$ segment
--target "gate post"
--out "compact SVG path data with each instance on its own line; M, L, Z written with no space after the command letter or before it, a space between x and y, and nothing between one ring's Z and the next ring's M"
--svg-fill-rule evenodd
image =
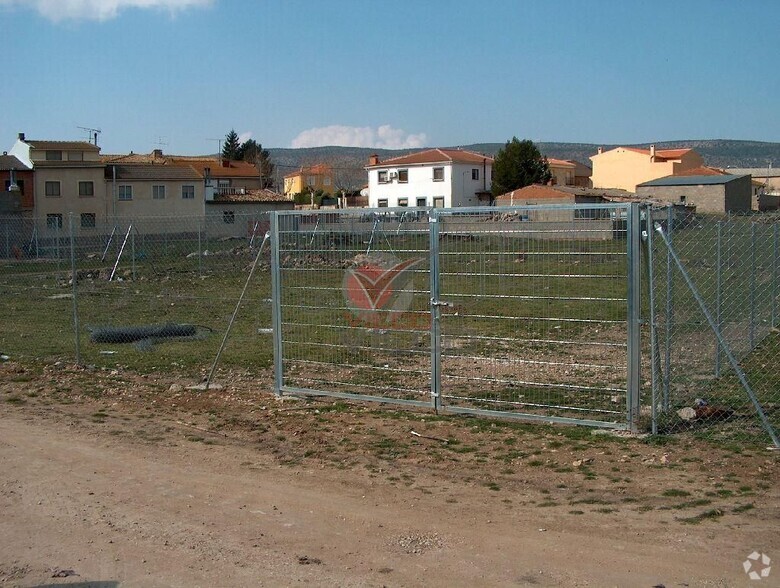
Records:
M626 225L627 233L627 308L627 423L631 431L636 432L640 410L641 321L640 297L641 279L640 267L641 261L640 249L641 235L640 211L638 203L630 203L627 212L627 221Z
M284 379L283 370L281 315L281 276L280 253L279 219L278 212L271 212L270 238L271 242L271 294L273 345L274 359L274 391L277 396L281 396Z
M433 409L438 412L442 409L441 386L441 330L440 323L441 313L439 301L440 289L439 272L439 226L440 218L435 208L429 212L430 280L431 350L431 397Z

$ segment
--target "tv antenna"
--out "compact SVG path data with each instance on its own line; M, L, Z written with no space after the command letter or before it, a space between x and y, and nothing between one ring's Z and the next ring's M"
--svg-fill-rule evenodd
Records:
M208 138L205 140L210 141L214 141L218 142L218 148L217 157L220 157L222 152L222 139L220 138Z
M102 131L98 128L85 127L81 126L77 126L77 128L87 132L88 134L88 142L93 142L96 147L98 144L98 136Z
M156 143L154 144L160 147L168 146L169 144L167 137L159 136L158 135Z

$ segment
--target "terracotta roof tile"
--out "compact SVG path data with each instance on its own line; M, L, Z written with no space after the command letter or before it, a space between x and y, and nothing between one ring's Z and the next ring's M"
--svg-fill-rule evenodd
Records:
M258 189L256 190L247 190L244 194L222 195L215 195L214 200L209 202L216 203L241 203L264 202L293 202L293 199L269 189Z
M380 162L376 165L370 165L365 168L372 168L433 163L454 163L481 164L486 161L492 164L493 158L479 153L457 149L445 149L435 148L389 159Z
M91 143L84 141L67 141L45 140L26 140L23 141L34 149L47 150L72 150L95 151L99 151L99 148Z
M306 166L302 167L298 170L292 172L285 175L284 178L296 177L302 175L327 175L332 173L332 167L326 164L317 164L312 166Z
M727 172L714 168L706 166L702 166L690 169L679 172L673 175L677 176L703 176L724 175L728 175Z

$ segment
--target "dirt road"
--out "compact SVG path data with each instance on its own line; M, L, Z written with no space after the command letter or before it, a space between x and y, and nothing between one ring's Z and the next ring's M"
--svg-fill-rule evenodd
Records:
M521 499L522 489L487 500L485 490L471 484L420 478L411 486L395 486L361 471L311 465L283 467L255 447L229 443L217 445L182 442L150 444L86 427L79 421L49 417L45 411L7 405L0 407L0 579L8 585L29 586L95 582L97 586L284 586L297 584L344 586L753 586L742 570L742 560L755 549L780 558L776 508L771 519L748 525L668 525L626 511L615 517L578 517L559 510L507 506Z

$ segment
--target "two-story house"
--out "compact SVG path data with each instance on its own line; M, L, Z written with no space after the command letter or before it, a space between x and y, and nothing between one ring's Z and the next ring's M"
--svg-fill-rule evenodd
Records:
M606 151L599 147L597 154L590 157L593 165L592 184L594 188L613 188L635 192L639 184L668 176L677 175L682 172L705 165L702 158L694 149L658 149L652 144L648 149L629 147L619 147Z
M46 219L46 231L55 232L67 229L65 219L69 213L75 214L76 228L89 231L104 220L108 211L104 194L104 165L100 158L100 148L88 142L36 140L27 139L24 133L19 133L18 138L9 153L34 170L35 215Z
M318 164L313 166L302 167L299 169L284 176L284 195L290 197L300 193L321 191L332 195L335 191L333 171L329 165L323 164Z
M372 155L366 168L368 175L369 207L437 207L442 208L472 206L490 204L493 159L482 154L458 149L444 149L436 148L382 161L376 155Z

